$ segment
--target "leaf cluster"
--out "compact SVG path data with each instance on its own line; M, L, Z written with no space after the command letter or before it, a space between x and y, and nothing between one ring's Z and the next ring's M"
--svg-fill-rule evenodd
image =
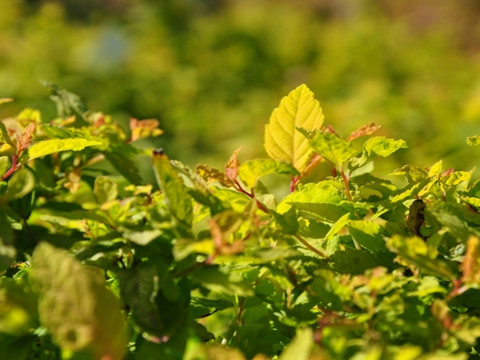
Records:
M402 178L404 183L374 176L374 161L406 148L405 141L374 135L381 127L370 123L342 138L331 125L325 125L321 106L307 86L302 85L290 92L273 112L265 130L264 145L268 157L241 161L238 148L220 170L201 163L194 169L169 158L162 149L144 151L135 146L138 139L162 134L157 121L132 119L125 130L106 115L89 111L77 96L53 86L60 117L46 122L37 110L25 109L15 118L0 122L0 333L0 358L19 359L306 359L468 359L478 356L480 332L479 308L480 292L480 183L472 180L472 172L443 168L442 160L427 168L408 165L392 171L392 176ZM145 184L136 165L137 157L150 156L158 184ZM282 178L289 194L282 196L270 190L266 180L273 175ZM332 176L317 178L314 171L320 166L330 168ZM476 146L476 137L470 137L468 143Z

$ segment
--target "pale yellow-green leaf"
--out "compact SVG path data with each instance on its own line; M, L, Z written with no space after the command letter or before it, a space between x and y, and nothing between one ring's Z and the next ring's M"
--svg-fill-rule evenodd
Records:
M40 243L33 253L32 266L32 274L39 296L39 302L38 306L41 323L49 330L54 340L62 349L71 351L88 350L98 359L122 360L125 352L127 343L125 320L121 310L120 302L112 292L107 288L103 274L99 271L85 266L62 250L58 249L47 243Z
M306 85L300 85L281 100L280 105L273 111L265 130L264 145L267 153L273 159L283 161L292 165L301 173L307 166L314 155L314 151L310 146L307 138L296 129L302 128L308 131L312 131L321 128L324 119L324 115L319 103L314 97L314 95Z
M308 360L314 344L313 331L309 328L305 328L303 329L297 330L297 333L295 337L287 346L280 356L278 360Z
M29 148L28 153L28 158L33 159L47 155L63 151L78 151L82 150L86 147L92 146L101 145L101 142L82 138L66 138L64 139L52 139L40 141L34 144Z
M429 177L434 177L440 175L443 169L443 162L444 161L440 160L430 167L428 174Z

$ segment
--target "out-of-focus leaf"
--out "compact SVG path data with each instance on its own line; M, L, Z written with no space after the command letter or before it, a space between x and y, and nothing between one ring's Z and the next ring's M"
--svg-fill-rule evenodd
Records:
M465 282L475 286L480 287L480 239L475 236L470 236L467 243L467 248L465 256L462 262L461 268L463 273L462 280Z
M309 88L305 85L300 85L281 100L280 105L273 112L265 129L264 146L269 156L273 159L285 162L292 165L298 172L302 173L308 165L314 154L310 146L307 138L296 129L302 128L308 131L319 130L323 124L324 116L320 105Z
M210 360L245 360L244 356L239 350L219 345L214 345L206 347L207 359Z
M358 154L358 151L353 147L352 143L330 132L318 132L310 142L311 145L315 151L328 160L334 164L340 166L347 160Z
M127 345L125 322L118 299L113 294L106 286L103 275L96 270L84 266L63 251L55 248L47 243L40 243L34 251L32 262L32 275L36 285L39 296L39 311L41 323L51 332L54 340L63 348L75 351L88 350L92 352L96 358L122 359Z
M8 182L7 190L4 195L6 199L19 199L30 193L34 189L35 185L35 178L31 170L23 166L21 169L17 171L13 174Z
M245 184L250 188L254 188L256 185L259 178L264 175L275 173L275 174L298 175L297 170L289 164L287 163L271 159L257 159L253 160L247 161L241 164L239 169L240 177Z
M63 151L80 151L87 147L101 145L101 142L97 141L80 138L66 138L64 139L50 139L37 142L31 146L28 150L28 159L30 160L47 155Z
M468 137L467 136L466 143L471 146L475 146L480 145L480 136L477 135Z
M118 187L117 183L110 178L105 176L100 176L95 179L94 188L94 194L97 200L100 205L107 203L116 199L118 195Z
M151 119L139 120L135 118L130 118L129 124L131 132L131 141L136 141L136 140L152 136L154 137L160 135L164 132L158 128L159 124L159 121L155 119Z
M313 333L310 328L306 328L298 330L294 339L287 346L280 356L278 360L308 360L314 344Z
M0 333L2 333L19 336L23 334L28 334L30 329L35 326L36 318L38 317L37 310L37 304L35 295L30 288L27 282L23 279L15 281L9 278L0 278Z

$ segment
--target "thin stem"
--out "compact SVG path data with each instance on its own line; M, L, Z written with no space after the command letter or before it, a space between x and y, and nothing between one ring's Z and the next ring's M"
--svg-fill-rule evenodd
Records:
M310 250L315 253L321 257L326 258L327 256L321 251L314 247L299 235L295 235L295 236L297 239L299 241Z
M296 177L292 177L290 183L290 192L294 192L296 187L296 186L300 180L300 176L294 176Z
M353 199L350 192L349 183L349 178L345 173L343 169L341 169L341 175L344 183L346 195L349 201L352 202L353 202Z
M14 155L12 158L12 163L10 169L6 171L3 175L1 179L2 181L5 180L15 172L18 168L18 155Z

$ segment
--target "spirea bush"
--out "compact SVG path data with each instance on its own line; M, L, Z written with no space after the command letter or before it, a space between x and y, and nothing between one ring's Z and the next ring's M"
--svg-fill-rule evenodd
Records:
M374 171L374 162L407 148L406 141L377 136L380 126L369 123L343 138L326 122L320 104L303 84L283 98L264 129L265 158L243 160L238 148L220 170L201 163L194 169L168 157L161 149L142 149L135 146L137 140L161 135L158 121L130 119L128 132L107 115L87 110L77 96L50 83L59 117L46 121L37 110L25 109L17 117L0 121L0 358L15 360L38 359L116 360L127 359L275 359L286 360L331 359L472 359L478 356L480 293L480 182L472 180L472 171L444 169L441 160L428 167L406 165L380 178ZM143 183L138 164L140 157L150 156L158 184ZM480 138L472 135L466 143L477 146Z

